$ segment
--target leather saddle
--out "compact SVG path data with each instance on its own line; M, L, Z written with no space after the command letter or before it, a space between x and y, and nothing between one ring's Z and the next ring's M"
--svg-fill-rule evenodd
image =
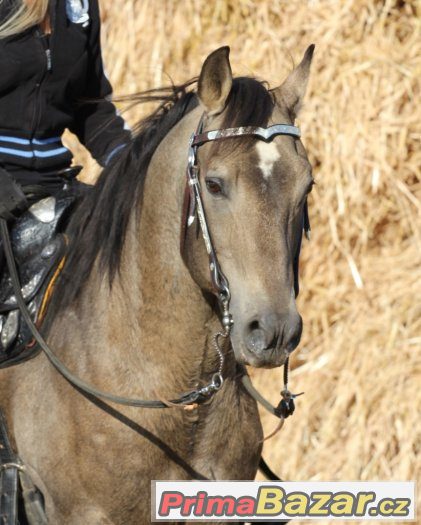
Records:
M35 203L12 224L10 234L13 251L20 278L23 296L35 323L40 325L45 315L47 306L57 277L64 263L67 240L62 232L77 198L71 190L63 190L53 196L49 196ZM14 293L12 284L4 257L2 246L0 242L0 368L11 366L36 356L39 350L28 327L21 317Z

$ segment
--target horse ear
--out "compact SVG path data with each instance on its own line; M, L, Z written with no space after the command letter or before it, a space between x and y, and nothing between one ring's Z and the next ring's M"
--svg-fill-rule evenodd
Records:
M283 102L296 118L298 114L304 98L309 78L310 68L315 47L313 43L307 49L301 62L289 75L282 85L272 91L279 102Z
M224 108L232 86L232 73L229 58L230 47L224 46L211 53L206 59L202 67L198 83L198 94L200 101L209 115L215 115L222 112Z

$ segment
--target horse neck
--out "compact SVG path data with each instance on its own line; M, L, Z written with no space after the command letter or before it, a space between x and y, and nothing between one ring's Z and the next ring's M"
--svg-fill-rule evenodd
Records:
M158 147L151 161L146 178L141 212L139 221L133 214L127 241L124 248L122 278L126 280L126 288L132 284L132 269L135 264L137 275L137 283L141 285L137 292L141 298L139 309L140 318L144 327L158 332L160 338L166 339L169 345L185 354L185 347L190 340L202 339L207 331L205 325L213 316L211 309L204 300L201 291L193 281L182 259L180 252L180 235L188 144L192 128L200 117L200 111L194 110L171 131ZM191 357L198 352L192 349Z
M95 268L78 305L79 311L77 315L91 332L94 326L99 338L89 347L89 343L84 342L84 353L93 355L98 362L98 346L112 347L112 357L105 347L99 366L104 369L117 366L122 362L128 363L131 371L151 372L155 379L164 376L169 393L185 389L188 383L216 370L217 360L214 350L207 350L209 332L218 326L218 320L184 265L179 250L179 242L188 142L193 124L199 117L194 110L170 132L157 149L151 161L146 178L141 213L133 211L129 224L122 253L121 266L110 291L106 279L102 279ZM83 333L84 327L79 326L78 331ZM159 392L165 394L160 385Z

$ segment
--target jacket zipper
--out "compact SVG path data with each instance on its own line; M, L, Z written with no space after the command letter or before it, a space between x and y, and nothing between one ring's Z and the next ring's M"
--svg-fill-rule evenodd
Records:
M37 39L39 39L45 58L45 66L43 70L39 80L36 84L35 99L32 119L31 132L31 139L34 139L39 122L40 118L40 102L41 88L48 74L48 73L52 71L52 63L51 48L47 43L46 39L42 37L39 27L38 29L37 27L35 35ZM33 155L31 163L33 168L36 159Z

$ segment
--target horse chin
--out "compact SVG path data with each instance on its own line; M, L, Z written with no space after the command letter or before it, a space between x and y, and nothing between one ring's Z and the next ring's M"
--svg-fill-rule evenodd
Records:
M241 345L238 349L233 343L233 347L236 360L241 364L258 368L262 368L269 369L279 367L284 365L290 353L282 349L275 348L273 349L268 349L261 353L257 354L251 352L246 348Z

